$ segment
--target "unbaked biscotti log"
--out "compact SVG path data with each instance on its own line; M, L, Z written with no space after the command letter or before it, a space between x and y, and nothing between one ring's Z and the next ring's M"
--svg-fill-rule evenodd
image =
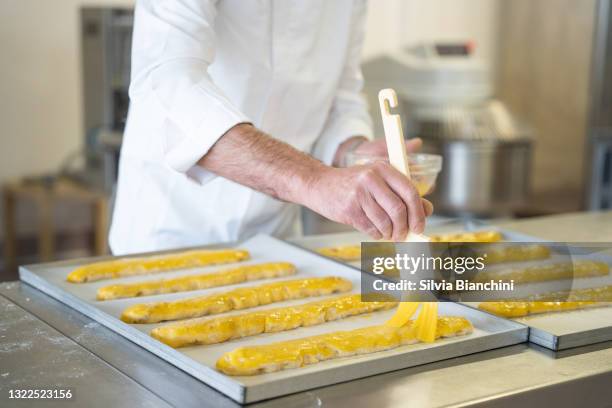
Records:
M345 245L343 246L326 247L317 249L317 252L324 256L348 262L353 261L357 261L361 259L361 249L360 245Z
M544 245L538 244L504 245L486 246L483 248L473 247L479 256L484 256L484 261L487 265L503 263L522 262L527 261L542 260L550 258L551 254L550 248Z
M501 233L497 231L475 231L473 232L443 233L444 234L434 234L430 236L430 242L458 242L489 243L501 241L503 238Z
M313 278L292 280L270 283L258 286L240 288L225 292L168 302L162 302L143 304L137 304L127 308L122 312L121 319L126 323L154 323L199 317L227 312L233 310L239 310L283 301L350 291L353 283L343 278L335 277L322 277L320 278Z
M168 324L155 328L151 332L151 336L168 345L175 348L192 345L221 343L229 340L267 333L286 331L301 327L311 326L366 313L387 310L396 306L398 302L386 301L362 302L360 294L339 296L335 298L312 302L290 307L277 308L231 316L212 318L202 318Z
M98 289L97 294L97 300L109 300L190 291L225 286L250 281L288 276L296 273L295 265L285 262L273 262L241 266L205 274L183 276L174 278L124 284L109 285Z
M125 258L87 264L77 268L67 276L67 281L73 283L81 283L137 275L151 274L178 269L199 267L237 262L248 260L250 256L248 251L235 249L225 249L221 250L195 250L169 254L143 257Z
M521 317L536 314L555 312L560 312L588 308L611 306L612 302L612 285L595 288L588 288L547 294L538 296L531 300L512 300L480 303L478 307L481 309L499 316L508 317Z
M496 231L477 231L475 232L467 232L440 234L429 235L430 242L481 242L488 243L502 241L502 235ZM317 251L321 254L325 256L345 261L347 262L360 260L361 256L361 245L343 245L339 246L319 248Z
M301 367L332 359L372 353L391 349L418 342L414 322L410 321L404 326L397 328L384 325L367 327L349 331L344 331L257 346L241 347L223 354L216 363L216 368L223 373L234 376L241 376L254 375ZM473 328L470 322L462 317L440 317L437 323L436 338L454 337L471 333Z
M472 282L488 282L492 280L501 280L505 282L513 281L517 284L579 278L605 276L609 274L609 265L603 262L587 260L579 260L572 262L561 262L547 263L525 267L518 267L499 270L484 270L475 275Z

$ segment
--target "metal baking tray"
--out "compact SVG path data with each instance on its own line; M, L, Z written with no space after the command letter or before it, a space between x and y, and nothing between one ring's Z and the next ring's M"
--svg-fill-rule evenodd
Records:
M555 313L549 313L529 316L510 320L518 322L529 327L529 342L557 351L612 340L612 307L602 307ZM358 232L305 237L292 241L296 244L312 251L322 247L330 246L358 244L362 241L367 241L369 237ZM541 242L545 243L550 241L509 230L483 225L476 228L467 228L471 231L482 230L498 230L506 241L519 242ZM610 281L612 276L602 278L588 278L577 280L573 286L579 288L598 286ZM427 231L429 233L436 233L458 231L463 229L461 225L456 223L452 223L448 225L437 227ZM599 259L612 265L612 259L602 255ZM346 263L360 269L360 261ZM472 303L464 302L471 307L477 308L478 303ZM559 285L558 291L564 289L566 285ZM550 288L550 283L546 283L543 288Z
M527 325L529 329L529 342L557 351L563 350L575 347L584 346L612 340L612 306L589 308L569 311L538 314L510 319L512 320ZM607 286L612 284L612 274L607 276L576 279L572 284L573 289ZM559 291L567 289L567 281L556 281L558 282L535 283L531 284L530 290L542 293L549 291ZM594 255L587 258L605 262L612 266L612 257L603 255L598 256ZM478 303L465 302L472 307L477 307ZM535 262L524 262L523 265L531 265ZM555 255L553 254L550 261L555 261Z
M612 340L612 306L589 308L570 311L538 314L512 319L512 320L529 326L529 341L555 351L558 351L580 346L584 346ZM577 279L572 283L572 289L579 289L612 285L612 275ZM554 284L550 283L533 283L530 289L538 292L567 290L567 284L560 280ZM587 258L608 263L612 268L612 256L590 256ZM537 290L538 286L542 287L542 290ZM525 262L525 264L532 264L532 262ZM471 304L472 308L478 304ZM550 260L554 261L555 255Z
M150 337L148 333L155 324L133 325L124 323L118 318L124 307L135 303L183 298L223 290L237 286L248 286L258 284L257 282L185 293L108 301L95 301L95 294L98 287L107 285L110 281L104 281L81 284L71 284L65 281L66 275L75 267L88 262L82 260L20 267L20 276L22 280L81 312L129 339L240 403L248 403L372 375L524 342L527 338L527 327L459 304L445 303L440 305L440 314L465 316L474 324L474 334L440 341L432 344L420 344L405 346L392 350L361 356L332 360L302 368L249 377L229 377L215 370L215 362L222 353L244 345L254 345L367 326L381 324L393 314L394 310L349 318L316 326L279 333L265 334L215 345L190 347L174 349ZM273 261L291 261L297 265L298 273L295 277L340 275L353 281L355 293L359 290L360 273L354 268L335 262L274 238L260 235L233 246L249 250L254 258L250 262ZM115 279L113 283L153 279L190 273L200 270L215 270L223 267L211 267L176 271L146 276ZM257 309L283 306L309 301L309 299L268 305Z
M603 307L599 308L585 309L565 312L536 315L513 319L515 321L529 326L529 341L555 351L565 350L570 348L598 343L612 340L612 307Z
M515 322L523 324L529 327L529 342L536 344L554 351L559 351L581 346L591 345L612 340L612 307L606 307L582 309L570 311L539 314L517 318L507 319ZM465 302L466 305L477 309L478 303Z

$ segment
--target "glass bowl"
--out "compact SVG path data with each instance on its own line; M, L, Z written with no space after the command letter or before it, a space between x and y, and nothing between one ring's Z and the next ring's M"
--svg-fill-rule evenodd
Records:
M438 175L442 167L442 156L432 154L416 153L408 154L409 167L412 181L417 188L420 195L423 196L429 193L433 190ZM370 154L362 154L351 152L347 154L346 160L347 166L363 165L376 162L384 162L389 163L388 156L374 156Z

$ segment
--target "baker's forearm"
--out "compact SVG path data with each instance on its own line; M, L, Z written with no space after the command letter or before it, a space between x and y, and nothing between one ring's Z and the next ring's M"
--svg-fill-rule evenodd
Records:
M254 126L247 124L241 124L232 128L222 137L218 141L198 163L202 167L216 174L279 199L305 205L303 199L306 191L313 178L317 178L317 173L326 167L321 162L281 141L275 139L258 130Z
M421 200L415 188L406 177L384 162L346 168L336 168L327 166L308 155L259 131L251 125L243 124L234 127L223 136L197 164L221 176L283 200L301 204L332 220L351 225L377 239L403 240L409 228L418 233L423 232L425 215L431 214L431 203Z

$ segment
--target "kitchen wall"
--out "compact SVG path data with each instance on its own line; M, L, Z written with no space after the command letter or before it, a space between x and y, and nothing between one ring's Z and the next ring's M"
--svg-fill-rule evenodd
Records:
M498 83L499 96L509 104L510 108L534 125L537 133L532 181L536 200L555 201L562 211L581 207L584 175L584 153L588 110L589 84L592 39L596 0L514 0L505 2L501 5Z

